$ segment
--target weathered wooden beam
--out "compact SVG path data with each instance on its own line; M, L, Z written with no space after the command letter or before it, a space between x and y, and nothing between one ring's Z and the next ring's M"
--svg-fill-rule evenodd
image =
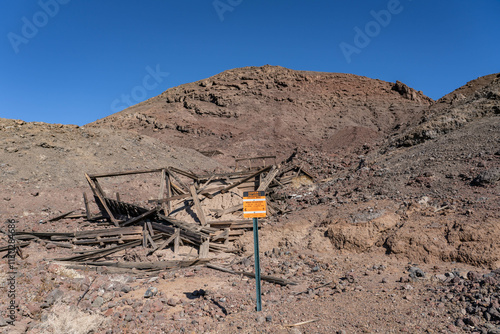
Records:
M91 178L96 179L94 178L112 177L128 175L139 174L150 173L161 172L162 169L145 169L143 170L136 170L122 171L106 173L91 174L87 175Z
M112 228L108 229L104 229L89 231L81 231L70 233L55 233L45 232L46 236L52 234L50 237L51 240L59 241L64 240L69 240L73 238L93 238L98 236L103 237L110 236L123 235L142 234L142 227L138 226L129 226L131 227Z
M205 226L206 224L206 218L205 216L196 192L194 185L192 185L190 186L190 190L193 200L195 209L198 217L202 226Z
M105 210L110 219L115 226L119 227L119 224L117 219L116 219L111 211L107 205L102 190L95 179L92 179L89 175L85 173L85 176L94 194L98 199Z
M101 266L132 269L145 270L164 270L182 268L199 265L207 264L211 260L205 259L197 259L195 260L172 260L166 261L144 262L89 262L91 261L75 264L75 265L80 268L83 266L96 266L103 267ZM71 263L68 264L72 267Z
M129 235L114 237L105 238L97 237L93 239L84 239L74 240L73 239L72 244L77 245L98 244L111 243L124 243L125 241L138 240L142 240L143 236L138 234L136 235Z
M166 178L167 178L165 169L162 169L161 174L160 188L159 192L158 199L162 199L166 197L165 194L165 192L167 184ZM167 215L168 214L167 205L164 203L162 203L161 207L164 211Z
M180 229L176 227L174 235L175 236L174 241L174 254L178 255L181 240L180 239Z
M175 233L172 235L166 240L152 250L148 255L152 255L154 252L163 250L166 247L173 241L177 238L179 234L179 230L177 229Z
M252 220L226 220L222 221L208 221L207 224L211 227L221 229L229 227L229 228L234 229L251 229L253 228L253 224Z
M188 199L192 198L192 193L187 193L189 194L184 194L172 196L167 197L162 199L158 199L148 200L148 203L157 203L159 204L176 200L184 199ZM205 190L201 192L201 196L202 195L208 198L213 198L212 192L216 192L220 190L226 188L223 186L219 186L221 187L216 187Z
M200 246L199 251L199 258L202 259L208 258L209 254L210 243L209 238L206 238L202 243Z
M145 233L147 240L153 249L157 247L157 246L153 239L152 238L151 234L147 231L149 230L145 230Z
M16 247L25 247L29 245L31 243L28 241L25 241L21 242L17 242L13 245ZM0 252L9 251L11 248L12 250L12 245L6 245L4 246L0 246Z
M215 213L219 216L223 216L225 214L232 213L243 209L243 204L239 204L235 206L234 206L224 209L211 209L210 211L214 212Z
M275 166L274 165L266 176L261 182L258 187L257 191L265 191L274 179L279 172L279 168L278 168Z
M164 169L165 176L166 192L166 197L171 197L172 195L172 190L170 177L166 172ZM166 215L170 214L172 211L172 203L169 201L168 200L166 207Z
M87 220L91 220L92 216L91 213L87 196L85 192L83 192L84 203L86 214L86 216Z
M122 226L127 226L141 221L151 216L155 215L158 211L157 207L152 209L138 216L132 218L125 222L120 225Z
M51 222L56 221L62 219L66 217L74 212L74 210L72 211L67 212L55 217L48 220L48 222Z
M170 167L167 167L167 171L169 175L169 176L173 177L179 184L186 192L189 192L189 189L187 185L182 182L182 180L173 173Z
M189 172L175 168L176 167L169 167L169 170L176 173L187 177L190 178L195 181L198 181L198 176L191 172Z
M93 252L80 255L72 256L73 257L54 259L60 261L77 261L96 260L101 258L123 250L141 245L142 240L133 241L119 245L104 249L98 250ZM159 234L153 237L153 241L160 240L164 236Z
M271 166L269 166L262 169L257 172L250 175L251 176L246 177L239 181L234 183L231 185L225 188L220 191L221 193L225 193L243 183L271 169Z
M212 175L197 191L197 194L200 194L203 190L207 189L206 188L209 184L214 178L216 176Z

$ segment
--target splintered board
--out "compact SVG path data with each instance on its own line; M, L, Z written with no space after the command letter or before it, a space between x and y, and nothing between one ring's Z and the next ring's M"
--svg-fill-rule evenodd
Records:
M266 209L266 197L264 191L254 191L250 192L243 192L243 210L244 218L261 218L266 217L267 210Z

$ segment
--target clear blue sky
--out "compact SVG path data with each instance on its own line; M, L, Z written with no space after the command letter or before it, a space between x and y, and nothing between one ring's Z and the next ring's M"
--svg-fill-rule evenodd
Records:
M500 0L452 0L442 1L420 0L361 0L357 1L325 0L306 1L222 0L193 1L143 0L1 0L0 8L0 117L55 123L85 124L109 115L127 106L157 95L171 87L205 78L231 68L272 64L298 70L351 73L393 82L399 80L435 99L480 76L500 71Z

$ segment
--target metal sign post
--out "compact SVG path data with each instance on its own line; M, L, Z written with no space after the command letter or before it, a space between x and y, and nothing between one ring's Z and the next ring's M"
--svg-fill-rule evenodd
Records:
M254 248L255 268L256 290L256 308L257 312L262 310L261 303L261 284L260 261L259 250L258 227L258 218L253 218L254 243Z
M260 261L259 250L258 227L258 217L266 217L266 203L265 192L261 191L256 191L252 192L244 192L243 197L243 212L245 218L253 218L254 246L255 269L256 289L256 311L262 311L261 292L261 280Z

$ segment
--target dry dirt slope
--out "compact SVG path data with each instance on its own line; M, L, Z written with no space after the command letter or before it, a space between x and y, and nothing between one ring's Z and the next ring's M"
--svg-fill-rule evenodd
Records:
M35 122L29 123L19 120L0 119L0 218L8 219L13 215L24 216L29 215L34 218L42 212L48 214L60 211L76 209L81 206L81 192L88 188L84 173L92 173L136 169L158 168L164 166L171 166L196 172L209 171L222 168L217 162L189 149L169 146L162 142L146 136L124 131Z
M401 254L415 261L431 262L437 260L466 262L475 265L486 265L496 269L500 263L500 74L495 74L472 81L438 101L427 111L418 124L387 140L381 150L373 150L363 158L363 165L354 162L349 171L329 182L329 188L340 191L337 201L350 202L350 210L342 219L337 212L332 211L330 236L338 247L360 251L365 251L377 243L391 254ZM384 219L384 224L366 219L360 224L353 223L352 217L371 201L380 201L389 199L395 204L399 204L399 208L392 210L397 219Z
M394 128L404 129L406 125L421 116L423 111L431 104L432 100L401 83L391 83L349 74L296 71L277 66L267 66L260 67L248 67L229 70L209 78L169 89L160 95L120 112L90 124L90 126L126 129L156 137L163 141L205 151L218 149L229 155L252 154L278 154L283 156L295 147L313 147L330 151L336 151L341 148L348 149L378 139L392 132Z

